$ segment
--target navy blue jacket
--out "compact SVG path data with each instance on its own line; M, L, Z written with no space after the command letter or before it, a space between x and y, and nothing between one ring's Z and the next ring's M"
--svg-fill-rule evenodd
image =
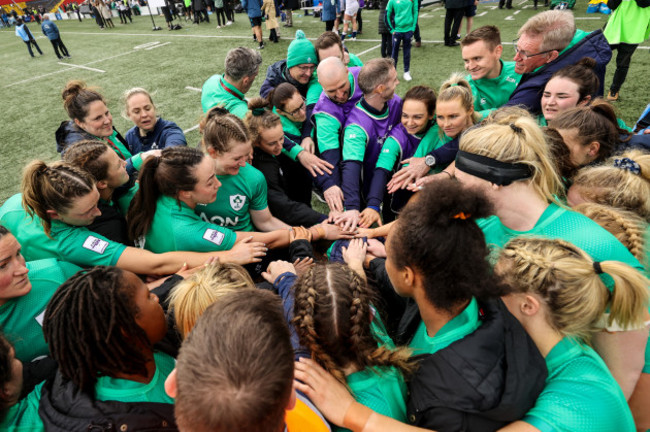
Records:
M137 125L127 131L125 139L133 155L154 149L162 149L167 147L182 146L187 146L187 142L182 130L173 122L159 118L156 123L153 130L147 133L144 137L140 135Z
M44 20L42 23L41 28L44 35L50 40L55 40L59 38L60 36L58 28L55 23L54 23L50 20Z
M523 74L518 85L505 105L509 106L522 105L533 114L541 114L541 97L546 84L554 73L566 66L574 64L585 57L590 57L596 60L596 66L594 70L600 80L600 86L598 96L603 95L605 73L606 67L612 56L612 50L600 29L586 35L583 39L566 51L556 59L533 72Z
M260 97L267 98L269 93L280 84L287 82L291 84L298 89L299 92L305 99L311 82L306 84L302 84L293 79L290 75L287 66L287 60L284 59L271 64L267 69L266 77L260 89ZM313 108L315 104L307 105L307 120L303 124L301 140L312 135L311 134L313 127L311 119Z

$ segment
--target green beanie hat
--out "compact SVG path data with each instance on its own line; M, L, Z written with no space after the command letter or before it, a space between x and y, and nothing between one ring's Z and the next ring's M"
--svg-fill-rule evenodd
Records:
M303 64L318 64L316 52L312 42L307 39L305 33L301 30L297 30L295 39L294 39L289 46L287 56L287 67L289 68Z

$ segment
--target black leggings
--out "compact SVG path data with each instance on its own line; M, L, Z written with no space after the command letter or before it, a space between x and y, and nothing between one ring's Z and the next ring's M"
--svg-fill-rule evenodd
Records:
M227 21L226 22L226 17L224 12L224 8L216 8L215 15L216 13L217 18L217 22L219 26L225 25ZM222 22L222 18L223 20L223 25Z
M610 90L612 94L618 93L626 78L631 60L633 54L639 44L633 44L619 43L621 44L610 45L612 50L617 50L616 61L616 68Z

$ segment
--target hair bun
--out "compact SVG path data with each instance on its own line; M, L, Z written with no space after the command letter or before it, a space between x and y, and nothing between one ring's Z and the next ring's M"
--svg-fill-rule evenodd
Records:
M576 63L579 65L589 69L595 69L595 68L597 64L596 60L590 57L584 57Z
M68 82L62 92L62 97L64 101L71 97L75 97L82 90L86 88L86 84L82 81L77 80L73 80Z

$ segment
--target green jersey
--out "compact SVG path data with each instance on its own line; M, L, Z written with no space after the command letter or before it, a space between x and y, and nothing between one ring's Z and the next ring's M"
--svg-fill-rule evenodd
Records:
M48 302L60 285L82 268L75 265L51 258L42 260L27 262L28 274L32 287L28 293L22 296L9 299L4 305L0 306L0 327L9 341L14 345L16 358L24 362L28 362L38 357L48 355L49 351L43 335L42 326L43 316Z
M386 23L389 28L391 33L405 33L415 31L418 17L418 7L417 2L410 0L389 0L386 7Z
M44 425L38 413L43 382L35 387L35 389L15 405L9 408L5 416L0 423L0 430L7 432L44 432Z
M623 262L643 272L642 267L638 261L614 236L587 217L577 212L564 208L552 203L547 208L530 231L518 231L512 230L503 225L497 216L493 216L477 221L483 231L486 242L492 251L490 259L494 265L498 257L498 252L510 239L521 236L540 237L554 239L558 238L569 242L582 249L596 261L606 261L611 260ZM603 280L611 289L613 285L609 275L603 274Z
M346 377L347 383L356 401L370 408L374 411L402 422L406 422L406 402L407 388L401 372L396 367L384 367L380 368L368 368L351 374ZM371 331L378 340L378 346L385 346L389 349L396 349L375 309L372 308L374 316L370 326ZM339 432L347 431L349 429L334 427L333 430Z
M414 355L427 354L433 354L442 349L472 333L482 324L479 318L478 303L474 297L462 312L444 325L435 335L429 336L423 320L419 325L409 345L412 350Z
M347 65L347 67L362 67L363 63L361 59L356 55L351 53L348 53L349 57L349 61Z
M162 352L154 352L154 360L156 365L156 369L154 375L149 383L144 383L118 378L114 378L107 376L99 376L95 386L96 400L107 401L113 400L127 403L139 402L174 403L174 399L167 395L164 389L164 383L166 379L175 367L175 359L172 357Z
M548 373L545 386L534 406L522 420L543 432L607 432L611 431L632 432L636 430L632 416L626 400L619 386L598 354L591 348L565 337L550 351L546 358Z
M236 231L255 231L250 215L249 210L263 210L267 208L267 186L265 176L258 170L248 163L243 167L241 167L237 175L218 175L217 177L222 184L220 188L215 201L209 204L196 206L195 212L205 221Z
M0 223L6 228L12 232L21 245L21 252L26 261L34 261L54 257L58 257L57 241L51 238L46 235L41 220L35 214L33 218L27 214L22 205L22 194L16 194L9 198L0 208Z
M515 62L504 62L500 60L501 66L501 73L494 79L482 78L474 81L469 74L466 78L471 87L474 101L474 109L483 115L483 111L487 111L501 107L507 102L521 79L521 75L515 72Z
M212 75L204 84L202 88L201 102L204 113L208 112L212 107L221 106L228 111L238 117L243 119L248 111L248 106L244 94L224 79L224 75Z
M172 197L163 196L158 199L156 209L152 224L144 239L143 247L155 253L163 253L173 251L186 251L205 252L227 250L232 248L236 239L236 234L229 229L204 221L188 206Z

